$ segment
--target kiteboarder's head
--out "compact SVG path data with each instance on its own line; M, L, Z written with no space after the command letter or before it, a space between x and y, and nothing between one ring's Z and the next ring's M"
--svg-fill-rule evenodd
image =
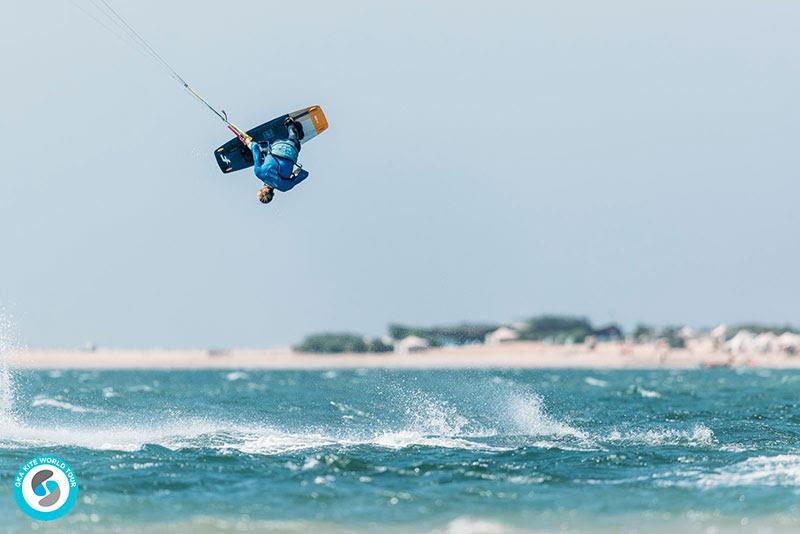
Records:
M257 197L260 202L266 204L270 202L273 198L274 194L274 189L267 185L263 186L258 192Z

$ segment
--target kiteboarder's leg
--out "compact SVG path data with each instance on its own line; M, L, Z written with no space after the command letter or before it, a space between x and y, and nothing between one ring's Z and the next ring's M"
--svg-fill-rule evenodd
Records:
M296 147L299 153L301 147L300 141L303 137L301 126L293 119L290 117L286 122L287 127L289 135L288 140Z

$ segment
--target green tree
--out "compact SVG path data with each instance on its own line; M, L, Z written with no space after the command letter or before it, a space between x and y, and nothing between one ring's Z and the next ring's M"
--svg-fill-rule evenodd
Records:
M586 337L593 334L594 330L589 320L584 317L560 315L542 315L528 320L524 329L519 332L519 338L525 340L532 340L536 341L547 340L553 340L559 342L583 342Z
M306 336L302 342L293 348L299 352L322 353L341 353L345 352L362 353L369 351L369 346L362 336L350 333L319 333Z
M662 329L658 338L664 339L670 348L685 348L686 342L684 338L680 336L680 332L681 328L676 326L667 326Z
M487 334L497 329L499 325L493 324L483 324L461 323L463 324L429 327L414 327L397 324L390 324L388 330L390 336L394 339L399 340L412 335L425 339L433 346L454 345L459 345L482 342Z
M641 323L636 325L632 335L634 339L639 342L642 342L653 338L655 333L655 329L648 325Z
M379 338L374 338L369 341L368 347L368 351L378 353L386 352L390 352L393 350L393 346L385 343Z

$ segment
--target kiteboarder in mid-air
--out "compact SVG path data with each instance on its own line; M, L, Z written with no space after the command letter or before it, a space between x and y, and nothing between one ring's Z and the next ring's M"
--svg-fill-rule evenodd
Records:
M285 125L289 131L288 139L281 139L268 144L266 150L258 143L251 139L247 140L248 147L252 150L254 165L254 173L265 184L259 191L257 197L261 203L268 204L273 198L275 189L284 192L288 191L307 178L309 173L298 166L298 170L294 171L301 148L301 141L304 135L302 125L290 117L286 120Z
M226 174L247 168L253 163L256 176L265 184L258 192L258 200L265 204L272 200L276 189L283 192L288 191L307 178L309 174L297 161L302 144L328 129L328 122L320 106L310 106L279 117L246 131L232 123L225 112L214 107L199 94L106 0L99 2L92 1L93 6L123 34L127 36L126 40L141 52L148 56L174 78L185 90L219 118L236 137L215 150L214 154L221 171ZM94 19L99 22L98 18L87 12Z

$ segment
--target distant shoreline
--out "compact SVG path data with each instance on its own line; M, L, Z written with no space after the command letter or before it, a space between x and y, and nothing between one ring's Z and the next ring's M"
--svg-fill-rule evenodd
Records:
M692 352L686 349L670 349L653 345L632 345L621 342L600 343L593 349L583 345L553 345L540 342L513 342L497 345L473 345L432 349L409 354L387 353L356 353L333 354L297 353L288 348L268 349L233 349L226 351L187 349L123 349L101 348L94 350L60 349L29 349L3 354L3 363L11 368L26 369L244 369L300 370L362 368L407 369L480 369L503 368L533 369L562 368L585 369L687 369L728 366L747 366L771 368L800 369L800 357L780 354L739 354L732 356L726 353Z

